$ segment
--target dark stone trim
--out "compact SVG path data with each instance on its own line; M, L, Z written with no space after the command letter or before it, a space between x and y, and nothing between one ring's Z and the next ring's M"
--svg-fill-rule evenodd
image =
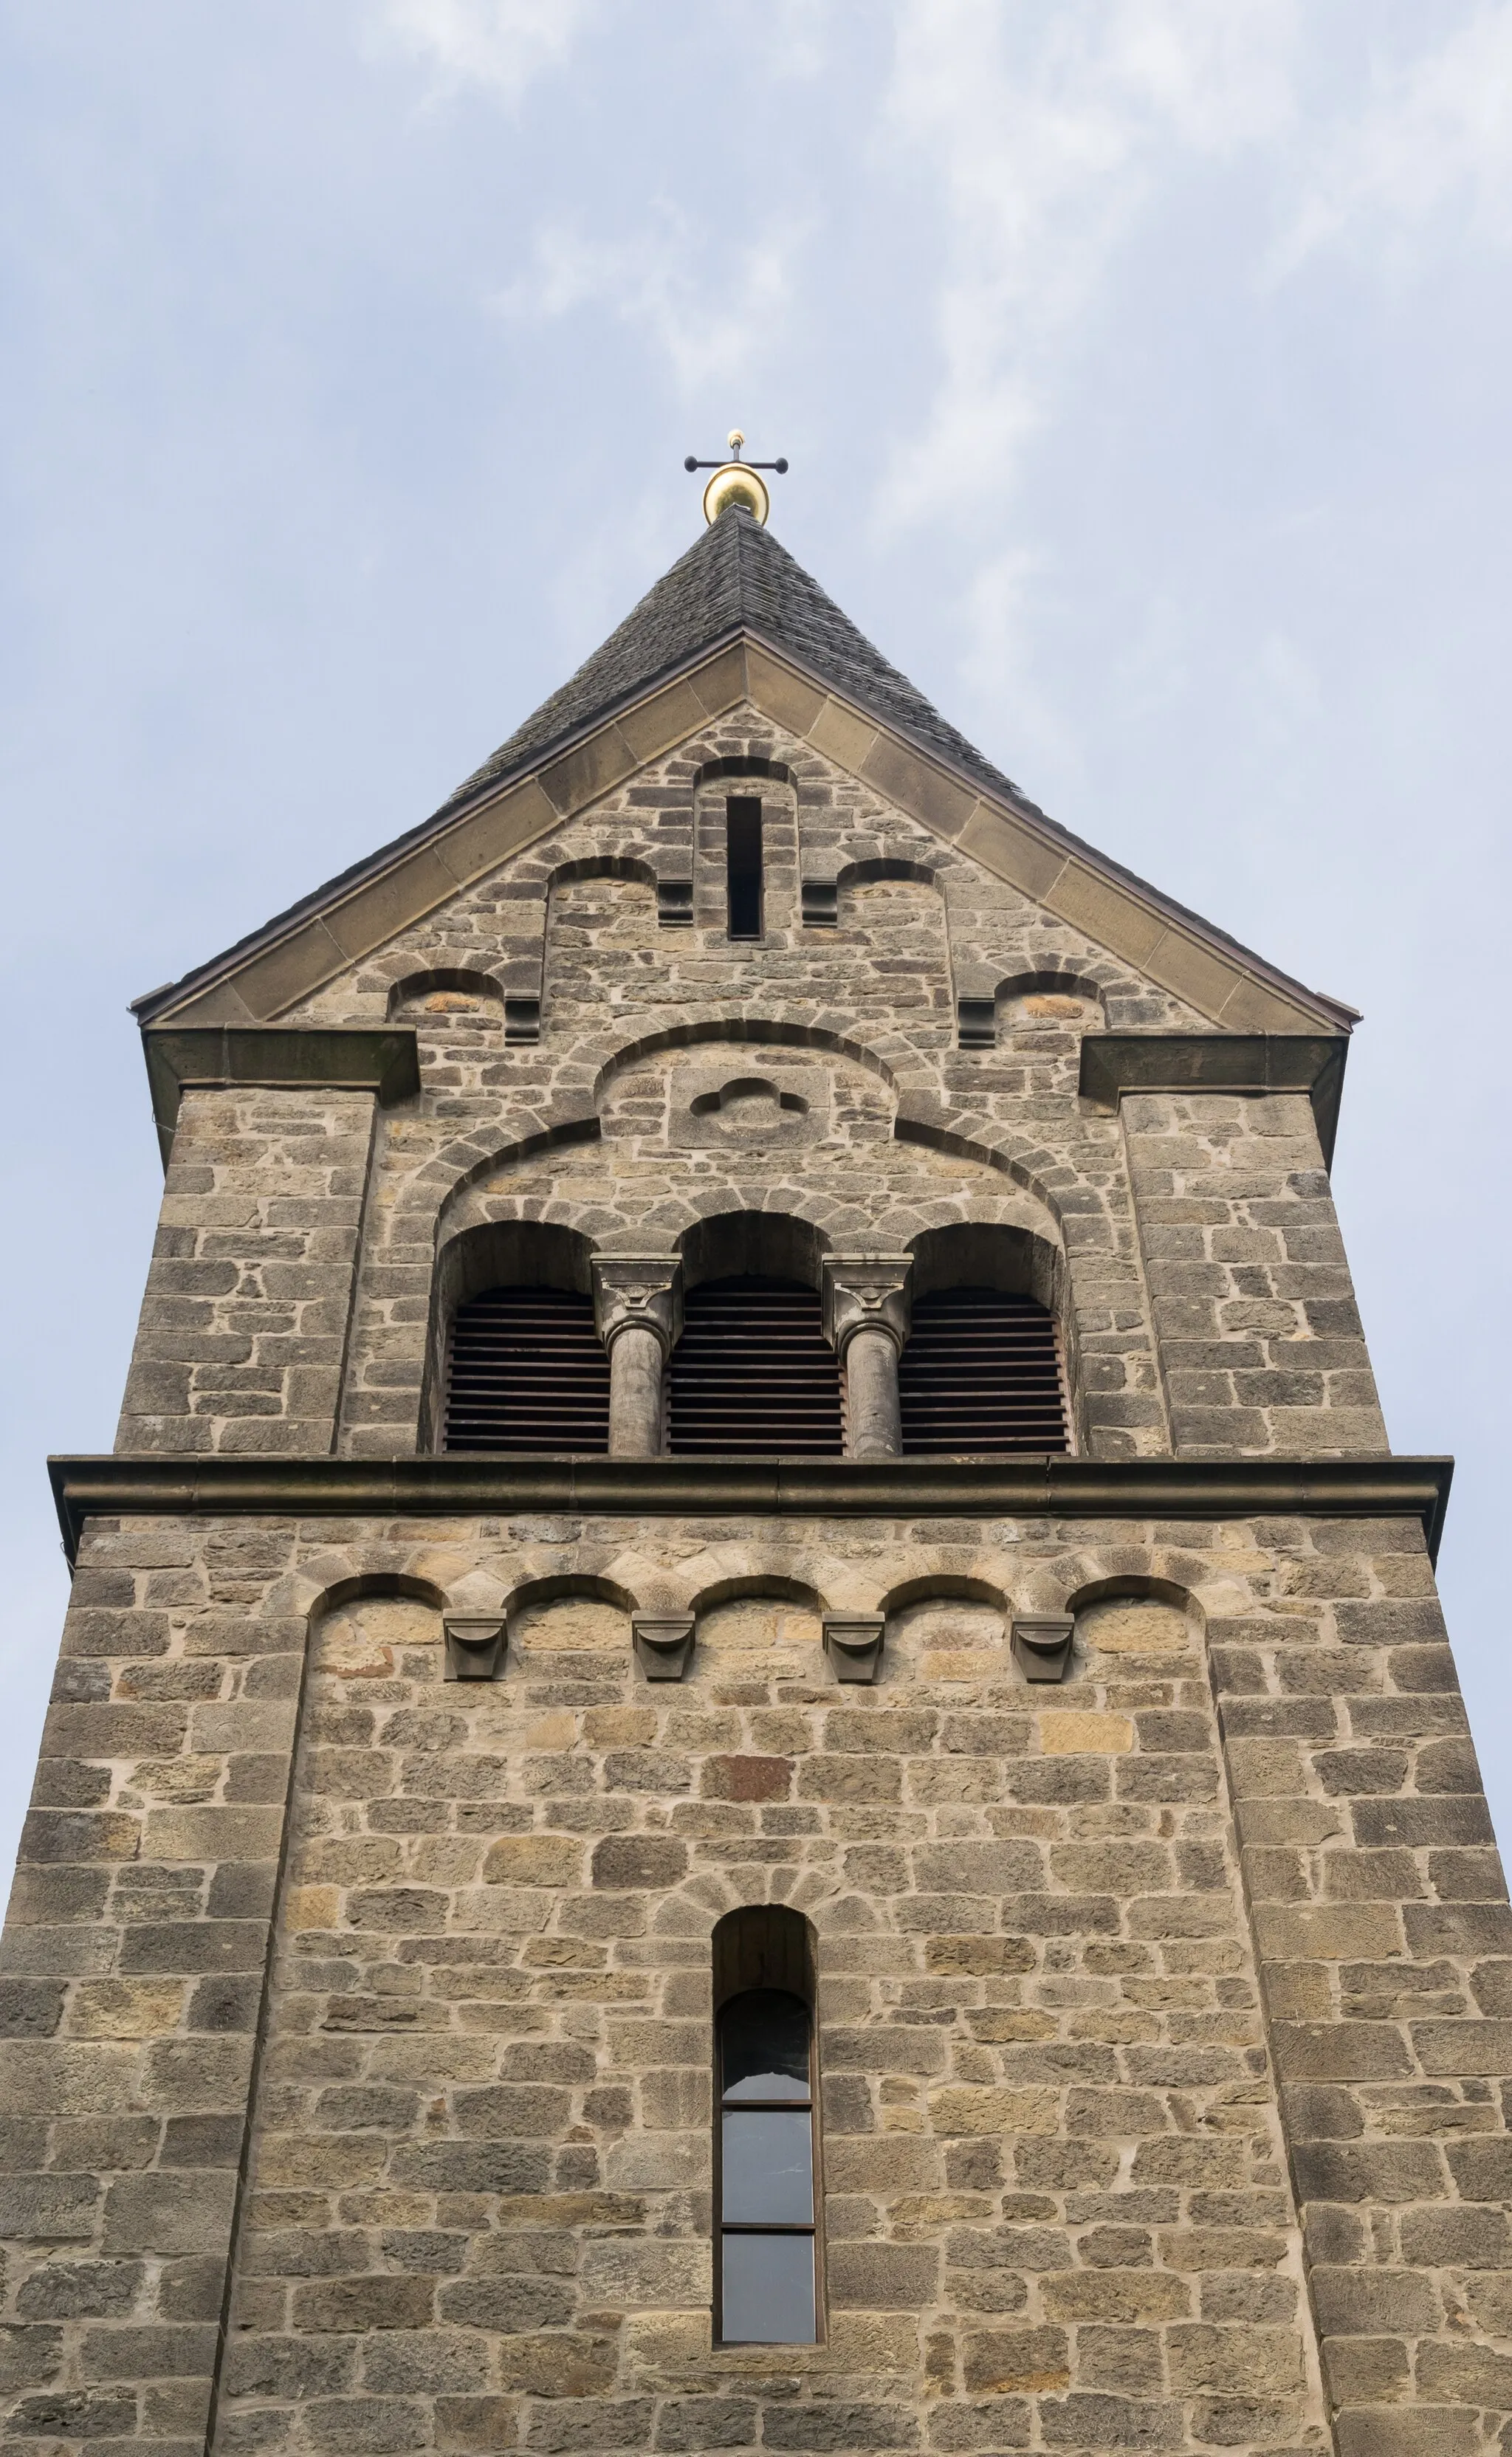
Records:
M1047 842L1191 931L1198 940L1286 999L1333 1016L1347 1033L1358 1011L1304 984L1053 819L1011 781L974 754L964 760L895 712L885 712L859 692L854 678L839 678L756 621L738 619L620 693L611 695L593 712L474 784L470 781L428 818L338 875L215 957L129 1004L143 1028L236 972L356 891L505 794L542 775L629 711L714 664L730 649L745 643L776 658L823 694L849 707L971 793L1043 834Z
M1105 1108L1116 1109L1125 1093L1142 1091L1208 1090L1253 1094L1304 1090L1312 1102L1326 1167L1331 1167L1349 1042L1347 1036L1210 1034L1106 1033L1085 1035L1081 1048L1080 1094Z
M1454 1465L1448 1456L1105 1460L1063 1456L885 1461L482 1456L454 1454L387 1460L107 1455L53 1457L48 1466L66 1551L72 1562L84 1521L90 1516L223 1516L378 1518L481 1514L854 1518L1025 1518L1206 1519L1282 1516L1419 1518L1435 1559Z
M383 1106L419 1093L420 1084L416 1034L409 1026L375 1029L249 1026L145 1027L142 1036L154 1113L166 1167L184 1087L196 1086L313 1084L374 1091Z

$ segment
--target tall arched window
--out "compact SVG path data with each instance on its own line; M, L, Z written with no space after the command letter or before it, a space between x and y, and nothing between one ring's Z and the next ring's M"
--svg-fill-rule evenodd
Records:
M807 2343L816 2340L816 2218L811 2020L803 1999L783 1990L758 1989L741 1992L723 2007L719 2019L719 2333L722 2343Z
M730 1453L758 1456L840 1456L842 1442L839 1361L823 1332L818 1290L796 1280L743 1274L699 1282L685 1296L683 1332L672 1354L670 1372L670 1450L675 1455Z
M778 1904L739 1909L718 1921L712 1943L715 2029L715 2338L723 2343L811 2343L820 2335L818 2198L816 2122L815 1974L812 1931L802 1915Z

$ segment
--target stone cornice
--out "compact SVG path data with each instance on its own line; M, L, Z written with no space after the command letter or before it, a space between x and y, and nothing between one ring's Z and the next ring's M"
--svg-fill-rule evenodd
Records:
M1243 1093L1305 1092L1312 1102L1325 1165L1331 1168L1349 1043L1344 1035L1112 1032L1087 1034L1081 1043L1080 1095L1108 1109L1116 1109L1126 1094L1143 1091L1200 1091Z
M166 1167L184 1087L321 1084L328 1088L372 1091L383 1105L418 1094L420 1082L416 1036L413 1028L389 1026L382 1029L204 1025L146 1026L143 1043L155 1120Z
M870 1461L796 1459L419 1456L388 1460L104 1455L53 1457L49 1470L68 1559L74 1560L84 1521L91 1516L367 1518L586 1513L597 1517L920 1518L1212 1520L1269 1517L1418 1518L1435 1559L1454 1467L1449 1457L1398 1456L1309 1460L1286 1458L1099 1460L1047 1456L998 1461L962 1459Z

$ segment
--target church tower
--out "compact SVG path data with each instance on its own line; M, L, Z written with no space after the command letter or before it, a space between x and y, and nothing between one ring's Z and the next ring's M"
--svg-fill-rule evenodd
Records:
M74 1587L4 1947L0 2104L4 2446L46 2457L386 2457L386 2452L977 2457L1016 2450L1468 2457L1509 2446L1512 1925L1433 1581L1450 1464L1390 1453L1330 1195L1329 1160L1353 1017L1053 824L889 665L770 534L759 480L722 472L705 532L595 654L430 818L137 1009L168 1176L115 1452L52 1466Z

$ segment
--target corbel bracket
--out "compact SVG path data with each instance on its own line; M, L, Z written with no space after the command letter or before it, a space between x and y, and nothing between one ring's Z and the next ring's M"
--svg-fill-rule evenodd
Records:
M822 1623L823 1645L836 1673L837 1680L843 1683L874 1684L880 1669L885 1622L881 1615L826 1616Z
M1011 1651L1030 1683L1063 1683L1069 1669L1074 1637L1074 1621L1067 1617L1015 1618L1011 1631Z
M682 1681L688 1668L694 1644L695 1624L693 1614L632 1617L632 1646L647 1681Z
M994 996L968 995L957 997L958 1044L963 1049L994 1047L996 1043L996 1003Z
M499 1616L446 1616L444 1620L445 1657L445 1680L449 1681L496 1681L502 1673L507 1648L507 1617Z

